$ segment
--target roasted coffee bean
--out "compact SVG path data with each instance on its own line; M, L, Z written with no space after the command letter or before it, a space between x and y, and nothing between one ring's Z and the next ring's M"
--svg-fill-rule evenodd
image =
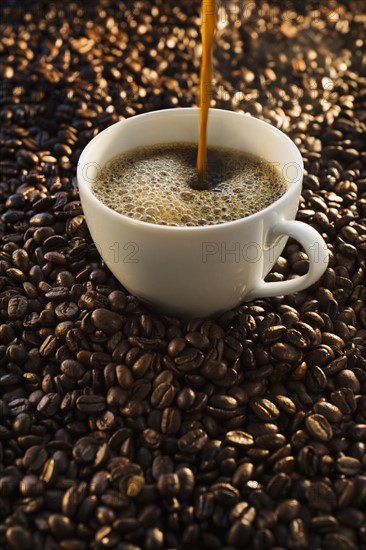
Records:
M327 384L327 380L326 376L324 372L321 368L317 366L313 366L310 370L309 368L306 375L307 377L307 385L310 390L314 392L319 392L325 389Z
M164 349L166 345L165 341L159 338L148 338L133 336L128 337L128 341L131 345L136 347L142 350L147 350Z
M22 479L19 484L19 489L21 494L26 497L34 497L38 496L42 494L44 490L44 484L35 474L29 474L25 476Z
M270 345L280 340L286 332L286 327L282 325L273 325L263 330L263 331L261 335L261 339L265 345Z
M141 379L135 382L131 389L131 396L132 400L138 401L142 401L150 394L151 388L151 383L146 380ZM157 395L164 401L169 401L169 394L167 394L163 393Z
M97 395L86 394L81 396L77 398L76 403L76 408L82 412L94 414L100 412L102 412L105 408L105 398L101 396Z
M336 460L336 467L339 472L348 476L356 475L361 472L362 466L359 460L355 458L346 456L342 456Z
M179 410L173 407L167 407L163 411L161 419L161 431L166 434L173 434L178 433L181 425L181 414Z
M341 389L331 393L331 401L341 410L343 414L350 414L355 411L356 407L356 402L354 394L349 388L341 388Z
M24 273L28 273L30 266L30 262L29 257L26 251L22 249L16 249L12 254L12 261L15 267L19 269Z
M190 344L194 347L201 350L201 351L207 349L209 346L210 342L208 337L198 332L188 332L185 337L185 338L188 342Z
M59 321L67 321L76 318L79 312L77 305L73 302L61 302L60 304L56 306L55 311L56 316Z
M282 409L286 414L291 415L295 414L296 412L296 406L295 404L289 397L281 395L274 395L273 400L281 412Z
M210 404L214 407L218 409L221 409L225 411L232 411L237 409L237 402L235 398L223 395L215 395L210 398Z
M309 416L305 419L305 423L306 429L311 437L319 441L328 441L333 437L333 432L331 427L327 419L323 415L315 413Z
M258 447L266 449L272 451L282 448L286 443L286 439L283 435L279 434L266 434L256 438L256 444Z
M122 327L122 319L120 315L107 309L104 308L100 308L93 311L91 318L92 322L96 328L105 332L108 334L113 334L117 331Z
M42 447L38 445L35 445L28 448L24 454L22 461L25 468L30 472L36 472L41 470L48 457L47 451Z
M44 341L40 347L39 352L41 356L46 357L54 355L59 346L57 339L54 335L50 334Z
M329 533L324 536L323 546L324 550L330 550L336 547L340 550L357 550L358 546L351 541L347 536L340 533Z
M196 394L192 388L183 388L180 392L177 397L177 404L180 409L185 410L189 410L194 404L196 400Z
M167 350L170 356L174 358L178 355L183 352L186 347L187 343L187 340L183 338L175 338L169 342Z
M239 501L240 497L240 492L234 487L231 484L223 482L219 482L211 485L212 492L214 497L217 502L223 505L234 505ZM253 509L248 512L250 513L243 514L242 519L250 522L254 519L255 515L255 510ZM251 515L251 518L247 517Z
M251 479L253 474L254 468L253 464L249 462L246 462L237 467L232 477L232 482L234 486L240 488L242 485L244 483Z
M23 317L26 313L28 308L28 301L24 296L20 295L15 296L11 297L8 303L8 314L10 319L19 319Z
M74 526L68 517L60 514L51 514L48 519L48 522L50 530L57 538L70 538L74 533L75 528Z
M282 501L277 507L276 512L280 520L284 522L290 522L295 519L299 515L300 509L300 504L298 500L292 499L288 499Z
M278 342L271 346L270 350L271 354L276 360L286 362L292 363L297 362L301 360L302 356L301 352L295 347L290 344L285 344Z
M340 388L344 387L352 390L356 394L360 392L361 385L354 372L347 369L345 369L337 374L336 379L337 386Z
M132 371L133 375L139 378L143 377L149 370L152 366L153 365L154 357L151 353L146 353L142 355L133 363L132 367Z
M40 479L46 484L54 484L57 479L59 472L57 464L57 462L52 458L45 463Z
M265 422L270 422L278 417L280 413L278 409L275 404L271 401L267 399L263 398L253 398L249 403L252 410L256 417Z
M238 430L236 431L231 431L226 433L225 440L228 444L241 449L246 449L254 445L254 438L249 434Z
M338 527L338 523L335 517L328 515L324 515L312 518L311 522L311 526L314 531L321 533L325 533L335 531Z
M45 416L51 417L55 415L59 408L61 402L61 398L59 394L55 393L47 393L39 402L37 406L37 411L38 411Z
M95 457L98 449L96 441L90 437L84 437L79 439L73 448L72 454L75 460L80 463L88 463L92 461Z
M127 366L123 365L117 365L115 370L116 374L116 377L119 384L122 388L127 389L131 387L133 383L134 380L131 371Z
M220 380L224 379L227 373L227 364L224 360L219 361L209 360L201 367L200 372L205 376L211 380L215 381L216 380Z
M10 548L16 550L30 550L32 547L32 537L30 532L20 525L16 525L9 527L6 531L6 540Z
M311 483L307 483L305 489L305 496L308 500L310 506L315 509L319 510L323 512L328 513L335 507L337 499L335 494L332 488L326 483L322 481L316 481Z
M352 507L350 507L343 510L339 511L337 515L337 519L342 523L349 526L349 527L358 528L360 527L364 520L364 514L360 511Z
M67 288L65 287L56 287L49 290L51 291L46 292L45 297L47 300L56 301L60 300L61 301L67 300L69 296L69 292Z
M156 527L152 528L149 528L146 533L146 537L145 546L147 550L158 550L162 548L163 548L164 540L164 534L162 530Z
M291 487L292 482L290 477L284 473L278 473L271 478L268 484L268 488L269 496L273 498L284 498L288 494Z
M86 493L85 487L81 486L81 490L75 485L71 485L64 494L62 501L62 512L67 516L72 517L76 514L79 504L83 499L86 495L82 493Z
M167 407L171 406L174 400L176 392L175 388L171 384L165 383L161 383L156 387L151 396L151 403L153 407L162 410Z
M354 424L349 430L349 434L351 438L358 441L365 440L366 440L366 424Z
M108 296L108 300L111 306L114 311L121 312L125 309L126 305L126 296L122 291L118 290L113 290Z
M173 473L165 473L167 474L162 474L158 477L157 482L157 487L159 491L163 496L168 497L173 497L179 495L180 484L180 480L178 475Z
M341 410L337 406L325 401L315 403L313 410L317 413L322 415L330 422L337 422L337 423L341 421L343 417Z
M232 526L229 531L227 539L228 544L236 548L243 544L247 544L252 536L253 532L253 527L247 523L240 521L236 521Z
M179 478L180 484L180 494L182 498L186 498L193 494L195 484L195 478L193 473L191 469L187 467L182 467L176 472Z
M85 293L80 294L80 301L83 306L84 307L89 310L93 310L96 308L102 308L108 305L108 299L103 295L96 291L90 290Z
M203 449L208 440L207 434L201 429L196 429L189 431L178 440L178 446L181 451L185 453L194 453L198 452Z
M67 359L62 362L60 367L61 371L69 377L76 380L81 379L85 371L85 367L82 364L75 360L71 359Z
M172 460L169 456L163 455L159 455L155 457L152 463L152 473L153 477L157 480L161 474L165 474L172 473L174 469L174 465Z

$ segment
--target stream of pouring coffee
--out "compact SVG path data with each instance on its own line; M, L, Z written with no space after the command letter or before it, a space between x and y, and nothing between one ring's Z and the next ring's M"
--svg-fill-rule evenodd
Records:
M215 0L202 0L202 21L201 25L202 33L202 55L200 77L200 85L199 106L200 110L199 117L199 139L197 161L197 176L198 174L197 189L207 189L206 176L207 152L207 123L210 104L210 93L212 86L212 52L216 23Z

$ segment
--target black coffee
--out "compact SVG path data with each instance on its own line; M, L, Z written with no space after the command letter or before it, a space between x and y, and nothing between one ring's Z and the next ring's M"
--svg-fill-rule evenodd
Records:
M286 180L272 164L257 157L238 150L223 148L208 148L207 176L208 190L195 190L189 187L196 177L196 167L197 145L188 143L168 143L138 148L121 154L112 159L101 171L92 188L93 192L99 200L115 211L135 219L156 224L175 226L197 226L218 224L243 218L265 208L284 194L287 188Z

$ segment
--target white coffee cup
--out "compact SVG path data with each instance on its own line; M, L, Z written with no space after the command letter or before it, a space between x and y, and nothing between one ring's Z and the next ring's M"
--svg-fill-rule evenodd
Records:
M303 162L299 151L293 142L281 131L262 121L239 113L216 109L210 109L208 125L208 145L235 148L257 155L274 164L287 180L289 188L283 196L259 212L238 220L217 225L194 227L178 227L157 225L135 220L114 211L102 203L92 192L91 187L102 166L119 153L146 145L171 142L198 142L198 108L177 108L146 113L118 122L100 133L85 147L79 159L77 174L80 196L90 233L104 261L115 276L128 291L143 301L166 313L184 316L209 316L232 308L243 302L258 298L290 294L305 289L317 281L326 269L328 262L328 251L322 236L309 225L295 220L303 177ZM306 274L286 281L264 282L265 278L280 255L289 236L295 238L303 247L309 258L309 269Z

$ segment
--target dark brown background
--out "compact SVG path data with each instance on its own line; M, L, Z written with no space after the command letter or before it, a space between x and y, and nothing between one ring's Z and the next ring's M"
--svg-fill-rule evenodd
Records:
M303 154L306 172L298 217L323 233L332 257L322 280L304 293L249 303L216 319L183 321L155 315L122 290L101 260L90 238L79 202L75 172L80 151L97 132L120 119L148 110L196 104L200 54L199 1L162 2L127 2L2 2L0 30L0 214L0 548L7 549L80 550L110 548L124 550L172 548L357 550L366 547L365 501L366 380L365 367L366 308L365 271L366 267L365 78L364 56L365 20L361 2L236 2L220 4L211 104L222 108L246 111L277 126L293 138ZM276 280L305 273L309 262L296 243L290 242L268 279Z

